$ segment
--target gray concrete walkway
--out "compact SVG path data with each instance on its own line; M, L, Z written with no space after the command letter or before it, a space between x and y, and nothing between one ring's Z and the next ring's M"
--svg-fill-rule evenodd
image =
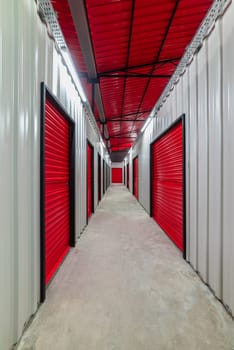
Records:
M234 323L221 305L182 258L180 252L123 186L113 186L108 191L75 248L70 253L48 289L46 302L41 306L33 322L24 335L19 347L20 350L201 350L211 350L234 349Z

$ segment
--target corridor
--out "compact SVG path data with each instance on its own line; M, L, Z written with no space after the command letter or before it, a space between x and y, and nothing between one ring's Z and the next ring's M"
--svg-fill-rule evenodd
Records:
M107 192L74 249L68 255L47 291L47 297L23 337L19 345L18 350L186 350L211 350L234 349L234 332L233 321L224 308L203 283L189 265L183 260L179 251L124 186L112 185Z

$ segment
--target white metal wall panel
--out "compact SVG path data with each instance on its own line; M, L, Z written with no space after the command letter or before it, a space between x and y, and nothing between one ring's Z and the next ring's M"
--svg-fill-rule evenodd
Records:
M198 142L197 137L197 58L195 55L193 62L189 68L190 94L190 108L188 117L190 126L189 130L190 132L188 136L190 143L190 152L189 157L190 161L189 165L190 169L189 176L190 174L190 183L193 184L190 188L190 224L189 228L190 242L190 248L189 246L190 255L189 260L193 267L197 270L197 200L198 188L197 184L198 180L197 173L198 170L197 165L197 156L198 158L197 145Z
M177 100L177 106L176 115L177 117L183 114L184 113L185 113L184 109L183 100L183 81L184 80L180 79L176 86L177 96L176 94Z
M198 116L198 123L197 128L198 132L197 136L198 140L198 180L198 221L197 225L198 243L198 258L197 267L200 274L204 281L208 282L208 266L207 262L208 254L208 239L207 235L208 231L208 159L208 84L207 77L208 79L207 60L207 41L205 41L201 50L198 56L198 108L197 112Z
M97 147L97 143L95 143L94 148L94 211L95 211L98 204L98 160Z
M150 153L151 133L151 129L147 128L146 132L142 135L141 149L139 153L138 165L139 169L138 171L139 175L139 196L138 200L148 213L150 213Z
M95 131L94 130L90 122L91 121L88 121L87 126L87 137L89 141L90 141L94 148L94 210L96 209L98 202L98 175L97 171L98 167L97 161L98 163L98 159L96 150L99 146L99 138ZM88 113L87 111L86 113Z
M1 86L0 101L0 152L1 170L0 193L0 216L1 228L0 233L1 237L0 254L0 284L1 288L0 309L0 348L4 349L8 349L14 338L16 333L14 321L14 314L16 310L16 299L17 275L14 275L17 264L17 243L15 235L15 224L12 218L15 214L16 209L14 200L15 184L16 179L14 177L16 166L14 151L14 143L16 127L16 118L14 102L12 92L14 88L15 78L14 74L15 72L15 39L13 34L15 29L15 24L13 15L15 2L10 0L1 4L0 19L0 82ZM13 31L8 30L9 25Z
M177 112L177 97L178 83L174 88L172 92L170 98L171 96L171 112L172 113L168 114L166 121L167 121L167 126L165 126L165 130L168 127L171 122L172 121L173 121L178 117Z
M234 264L234 236L233 232L234 224L234 217L233 213L234 203L234 138L234 120L233 116L234 106L234 47L233 43L234 33L234 24L233 20L234 16L234 8L232 5L225 17L225 21L223 21L223 97L223 176L223 253L223 298L224 302L232 311L234 314L234 274L233 270Z
M87 137L85 115L80 100L78 100L77 107L75 112L76 116L76 147L77 151L76 172L76 196L77 200L76 205L76 237L79 238L80 234L86 225L86 212L87 208L86 203L86 141Z
M183 102L182 113L185 113L185 144L186 152L185 150L186 156L186 257L189 262L190 252L190 165L189 167L190 161L190 107L190 98L189 77L189 73L187 69L181 79L183 87Z
M220 47L221 43L220 36L220 24L218 21L208 41L208 59L209 63L208 68L208 89L209 127L208 137L209 141L209 210L208 214L209 220L209 232L208 241L209 261L208 278L210 286L218 297L221 297L221 222L222 200L221 193L222 151L222 132L221 109L221 52Z
M18 319L18 328L17 333L20 333L25 321L30 313L34 310L32 303L32 292L31 277L33 274L33 269L34 259L32 259L32 242L33 238L32 233L32 200L31 196L32 190L32 182L34 172L32 168L32 157L33 157L31 144L32 140L33 121L32 106L32 94L28 95L28 92L32 90L33 81L31 77L32 62L33 58L31 47L32 43L31 35L33 35L31 6L21 6L17 3L15 8L18 13L18 20L16 23L16 53L15 57L16 61L16 66L20 67L17 74L14 88L16 99L17 122L18 124L17 131L15 135L17 146L17 156L16 165L17 181L16 185L17 221L17 225L18 267L18 276L22 276L18 281L17 291ZM25 22L25 16L29 19Z

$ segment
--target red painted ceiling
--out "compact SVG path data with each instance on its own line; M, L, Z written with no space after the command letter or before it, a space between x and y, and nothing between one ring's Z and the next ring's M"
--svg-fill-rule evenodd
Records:
M213 1L207 0L86 0L85 5L99 82L110 139L111 151L119 151L127 149L132 145L142 125L168 82L185 50L192 39ZM58 20L70 51L79 73L87 73L87 69L75 28L67 0L51 0L52 4L58 16ZM91 104L91 87L83 77L82 82L88 98ZM95 117L99 120L97 108L95 108Z

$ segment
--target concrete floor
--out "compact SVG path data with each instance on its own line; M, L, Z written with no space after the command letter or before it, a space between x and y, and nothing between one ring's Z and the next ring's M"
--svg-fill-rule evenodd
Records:
M78 243L68 256L48 289L46 301L40 308L30 327L25 333L19 346L19 350L180 350L234 349L234 322L191 268L181 257L180 252L123 186L113 186L108 191Z

